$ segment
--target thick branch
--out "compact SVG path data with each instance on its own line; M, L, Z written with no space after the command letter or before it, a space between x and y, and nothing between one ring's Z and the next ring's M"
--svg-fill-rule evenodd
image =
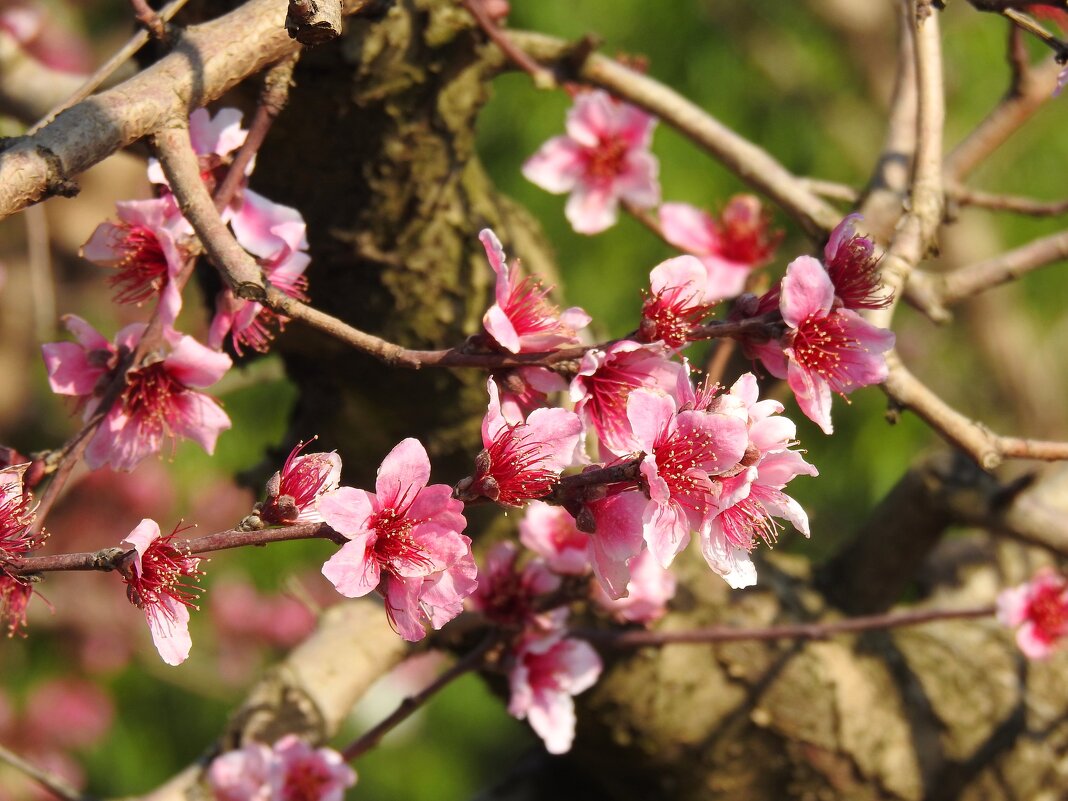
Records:
M71 182L74 176L140 138L156 132L173 121L210 102L247 77L300 48L286 34L282 26L284 10L275 0L251 0L237 9L211 22L189 28L169 55L122 84L82 102L64 112L35 135L12 140L0 155L0 219L54 194L71 194L77 190ZM367 2L357 0L345 6L345 14L357 13Z

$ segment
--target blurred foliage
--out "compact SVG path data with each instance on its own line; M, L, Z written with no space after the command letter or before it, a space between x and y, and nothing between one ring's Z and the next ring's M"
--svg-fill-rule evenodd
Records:
M696 0L651 4L645 0L513 1L510 25L574 39L592 31L604 41L603 52L646 56L651 73L762 146L796 173L862 186L880 147L894 51L893 2L852 4L829 0L794 3L730 3ZM560 133L570 100L563 92L538 92L524 74L500 77L480 123L480 152L495 183L537 215L558 256L568 301L585 307L596 319L596 336L617 336L632 328L649 269L674 252L629 218L597 238L574 234L563 217L564 197L552 196L523 181L519 165L547 139ZM184 666L167 670L155 660L140 613L126 606L121 626L138 629L133 668L99 673L118 709L109 739L86 753L84 762L93 794L105 796L145 791L195 757L215 735L244 689L215 682L219 650L208 619L195 621L193 658ZM451 687L429 706L411 728L358 763L361 778L352 798L459 801L500 774L533 738L476 679L468 678ZM934 436L910 414L893 427L884 421L885 398L875 389L856 394L851 405L835 400L836 436L826 438L785 400L820 479L802 479L790 488L812 516L813 541L788 544L818 559L835 549ZM230 484L233 475L255 468L269 450L278 464L292 443L280 442L297 390L280 379L241 382L222 398L234 422L211 458L187 442L165 464L179 490L165 513L194 522L220 515L221 527L234 523L252 501ZM909 364L952 402L999 430L1019 431L1028 424L1008 414L990 373L989 355L968 348L978 322L964 312L957 323L939 331L912 313L899 314L899 345ZM1001 96L1007 85L1004 22L955 2L943 16L948 108L947 145L958 142ZM973 176L975 187L1053 199L1061 196L1068 143L1060 134L1068 111L1063 100L1051 103ZM655 137L665 198L716 209L745 186L681 136L661 126ZM61 672L74 658L59 615L52 623L37 600L29 638L0 647L5 692L18 699L41 677ZM316 572L325 552L321 543L286 543L247 554L216 554L208 568L206 606L210 606L212 576L240 568L264 592L285 589L287 576ZM1063 327L1064 272L1051 268L991 294L1049 344ZM75 427L63 404L50 395L39 363L25 376L27 405L0 438L26 448L59 440ZM957 227L967 235L981 228L983 256L1059 229L1060 221L1017 218L964 209ZM78 297L78 310L108 333L117 329L101 288L98 269L67 258L60 265L72 286L98 285L90 296L74 288L60 298ZM124 3L86 3L83 24L98 43L113 43L124 36ZM788 234L770 271L775 281L792 257L815 249L787 219L776 217ZM106 584L106 592L118 594L117 583L98 576L63 577L82 588ZM6 256L18 249L20 233L4 233ZM1049 361L1049 375L1064 386L1064 366ZM1046 360L1040 346L1020 359Z

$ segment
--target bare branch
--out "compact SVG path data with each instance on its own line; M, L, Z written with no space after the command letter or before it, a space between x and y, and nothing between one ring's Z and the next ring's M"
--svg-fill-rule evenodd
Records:
M993 258L957 269L934 278L940 287L939 296L942 303L947 305L956 303L978 293L1017 279L1032 271L1068 258L1068 230L1035 240L1025 245L1003 253Z
M952 186L947 189L949 197L961 206L970 206L997 211L1003 211L1037 217L1056 216L1068 213L1068 199L1057 201L1044 201L1022 196L990 193L959 186Z

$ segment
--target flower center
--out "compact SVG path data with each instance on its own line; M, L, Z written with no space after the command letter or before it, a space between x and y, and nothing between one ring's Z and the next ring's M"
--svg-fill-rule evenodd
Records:
M175 535L173 533L152 542L141 557L140 574L125 576L128 599L138 607L151 609L168 617L174 613L163 603L165 596L184 606L195 609L199 589L183 581L187 577L197 578L201 573L198 568L200 560L169 544Z
M187 387L171 375L161 361L129 373L122 399L124 410L128 416L136 421L139 428L146 437L157 437L173 434L173 423L178 412L174 400L178 396L188 391Z
M623 172L623 163L629 149L627 143L619 137L614 137L610 139L601 139L596 147L586 151L585 177L588 181L596 183L608 183Z
M849 369L856 356L867 351L859 340L846 334L841 314L832 314L821 317L813 313L803 321L794 333L792 345L795 361L805 369L815 373L827 381L833 390L840 393L851 384Z
M0 503L0 557L11 558L21 556L38 544L34 537L29 534L28 529L35 516L30 508L30 500L20 492L15 492Z
M1066 586L1059 582L1055 585L1042 586L1031 601L1029 608L1029 618L1033 621L1038 634L1045 640L1050 641L1068 632L1068 604L1064 597Z
M405 566L414 567L428 574L433 571L434 563L424 547L417 542L411 534L415 526L425 521L407 518L407 509L386 508L376 513L370 518L369 525L377 534L374 546L375 558L384 569L397 576Z
M501 430L486 450L488 465L484 473L480 472L478 479L492 478L496 483L497 496L494 500L504 504L518 506L529 500L543 497L548 494L557 478L557 473L544 467L544 443L531 440L531 435L525 424L517 424Z
M538 280L528 276L515 284L512 288L506 305L505 312L519 336L534 334L559 332L565 335L574 333L561 324L559 320L557 307L546 299L549 289L543 289Z
M782 526L774 520L761 502L753 497L754 487L748 496L721 513L720 520L723 530L732 545L747 550L752 550L757 537L770 545L777 541L778 533Z
M320 765L308 760L289 765L286 775L282 795L283 801L320 801L324 790L330 784L331 776Z
M709 508L711 497L711 482L706 471L718 461L715 451L714 435L706 431L684 431L678 428L655 445L653 450L657 465L658 474L667 484L672 500L702 516Z
M687 293L687 287L668 287L653 295L646 298L642 310L642 324L639 330L643 341L663 340L669 347L680 348L686 344L690 331L706 316L713 304L704 304L700 302L700 293L695 290Z
M161 244L155 232L141 224L121 223L116 225L114 233L122 238L114 247L123 255L116 267L118 273L109 279L109 284L118 289L115 299L118 303L139 304L157 295L168 280L168 262Z

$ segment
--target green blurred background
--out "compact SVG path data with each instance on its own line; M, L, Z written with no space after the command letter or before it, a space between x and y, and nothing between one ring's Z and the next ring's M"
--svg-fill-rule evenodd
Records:
M885 107L893 80L895 3L839 0L737 3L690 0L654 3L637 0L513 0L510 26L574 38L594 31L603 41L603 52L647 57L651 73L763 147L797 174L862 186L882 144ZM36 599L28 638L0 642L0 668L11 721L4 743L28 747L16 723L56 712L32 703L34 687L72 672L104 686L114 705L114 721L100 740L75 751L93 794L103 797L144 792L191 760L211 741L259 668L280 651L254 646L235 657L207 610L195 617L193 656L181 668L164 668L151 648L140 612L125 604L115 576L75 575L50 578L41 590L57 608L54 616ZM1062 270L1053 267L960 308L954 324L938 329L904 308L898 316L899 347L908 364L950 402L1001 432L1064 437L1065 365L1053 355L1064 335L1066 283ZM50 524L56 548L110 546L144 515L157 516L165 530L182 517L208 531L229 526L249 509L253 495L233 485L233 476L256 467L268 449L286 451L285 422L296 394L271 358L229 376L220 392L235 427L221 437L215 459L186 444L171 457L139 467L132 484L112 476L95 489L125 500L93 515L92 497L70 500ZM560 133L570 98L560 92L536 91L524 74L500 77L480 123L480 152L495 183L537 215L557 253L568 300L593 314L597 336L617 336L632 328L649 268L675 253L630 218L596 238L576 235L563 219L563 200L524 182L519 165L547 139ZM524 724L512 721L478 680L470 677L451 687L394 738L356 765L361 780L350 797L409 801L465 799L503 773L525 750L538 746ZM812 542L786 538L785 546L819 559L839 544L934 437L910 414L891 428L884 419L885 398L874 388L835 403L836 436L826 438L788 402L788 414L799 421L799 438L822 475L790 486L812 517ZM18 218L4 222L0 242L8 279L0 295L0 363L8 377L0 391L0 440L29 451L59 442L75 428L66 406L48 392L35 335L60 339L24 272L25 232ZM120 325L98 269L75 258L74 250L110 212L118 187L137 187L142 165L130 158L93 171L81 199L48 203L55 245L56 313L78 312L110 334ZM947 146L955 144L996 102L1007 88L1006 22L954 2L943 16L948 111ZM1068 117L1068 98L1052 102L973 177L974 187L1058 200L1064 192L1068 141L1060 134ZM205 607L210 609L213 583L229 576L266 594L291 593L313 608L330 597L316 573L328 550L318 542L215 556L207 567ZM655 135L664 199L717 209L745 186L680 136L662 126ZM1034 220L965 209L947 236L946 263L974 260L1060 229L1060 219ZM68 15L73 25L86 24L100 60L123 40L124 3L90 3ZM370 725L427 675L425 671L387 681L357 714L346 737ZM780 213L774 218L788 232L770 272L775 281L790 259L814 248ZM87 641L84 629L98 624L117 633L111 640ZM0 801L22 796L0 773ZM82 618L69 619L71 605L86 607ZM203 326L202 313L191 311L185 321Z

